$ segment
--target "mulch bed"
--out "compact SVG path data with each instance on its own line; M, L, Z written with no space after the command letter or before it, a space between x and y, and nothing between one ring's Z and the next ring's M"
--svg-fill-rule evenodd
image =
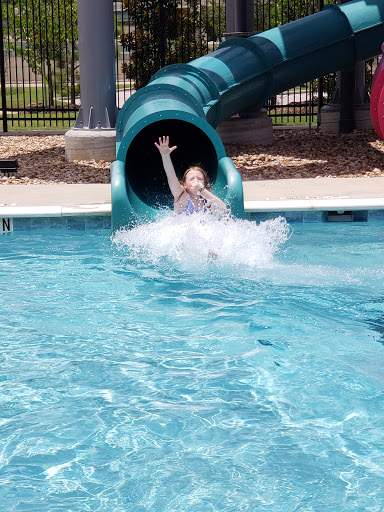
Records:
M329 177L342 178L365 177L384 177L384 143L373 130L363 131L340 135L306 130L290 130L275 130L274 135L275 143L270 146L246 145L226 145L227 156L231 157L244 180L266 180ZM0 184L102 183L110 183L110 161L87 161L65 162L65 142L64 135L15 135L0 137L0 158L18 158L19 166L17 177L0 177Z

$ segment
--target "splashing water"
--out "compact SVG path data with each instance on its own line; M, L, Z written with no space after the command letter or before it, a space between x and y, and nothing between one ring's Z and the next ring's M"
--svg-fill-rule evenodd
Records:
M183 216L171 214L153 223L141 224L129 230L124 228L114 234L113 241L119 249L127 251L131 258L156 264L165 258L170 260L182 267L198 267L212 261L219 266L228 266L265 267L271 265L275 254L290 236L290 228L285 219L281 217L263 222L258 225L254 222L231 218L218 219L211 215L200 213L188 216Z

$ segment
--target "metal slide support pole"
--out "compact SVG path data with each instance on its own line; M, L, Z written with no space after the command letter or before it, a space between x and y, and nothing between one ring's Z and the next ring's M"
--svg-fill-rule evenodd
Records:
M318 94L317 115L317 131L321 130L320 129L321 121L321 110L324 104L323 98L324 90L324 77L319 77L318 80ZM317 4L319 13L324 7L324 0L318 0L318 4Z
M240 37L247 38L255 34L254 27L254 0L226 0L226 32L224 35L225 40L235 37ZM254 118L258 116L260 112L260 108L253 109L251 106L244 111L239 112L240 117L247 118Z
M355 127L354 113L355 95L355 69L348 71L341 71L339 76L340 78L340 110L339 133L352 133Z
M254 0L226 0L226 38L235 36L242 37L248 37L254 34Z
M74 128L97 129L111 129L115 127L117 114L116 113L115 55L114 38L113 0L77 0L78 14L79 51L80 71L80 83L81 107Z
M339 133L352 133L355 127L354 111L355 97L355 67L351 70L343 70L339 72L340 109ZM343 4L351 0L338 0L336 4Z

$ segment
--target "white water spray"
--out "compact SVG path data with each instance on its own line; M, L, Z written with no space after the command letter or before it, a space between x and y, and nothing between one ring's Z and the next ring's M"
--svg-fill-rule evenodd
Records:
M272 264L274 255L290 236L290 228L285 219L281 217L256 224L256 222L230 218L218 219L211 215L200 213L188 216L171 214L155 222L138 225L131 229L122 229L114 234L113 241L119 249L129 254L130 258L137 259L141 262L157 263L164 259L168 259L185 268L198 267L212 262L221 267L227 266L264 267Z

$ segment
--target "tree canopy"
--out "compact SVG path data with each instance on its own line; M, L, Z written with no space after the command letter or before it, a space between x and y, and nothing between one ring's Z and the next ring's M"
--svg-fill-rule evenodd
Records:
M210 0L203 3L199 0L186 0L181 4L174 0L123 0L128 13L130 23L120 35L120 42L129 53L130 58L128 63L123 64L123 71L127 77L133 80L137 89L144 86L155 72L165 65L181 62L186 62L207 53L211 46L209 41L216 41L219 36L218 29L221 22L224 30L224 9L220 10L220 3Z
M77 26L77 0L18 0L12 3L2 3L3 19L7 21L4 30L8 49L14 52L25 60L34 73L41 75L42 79L48 86L48 102L51 107L54 103L54 92L59 86L60 92L66 85L71 84L71 98L74 103L74 71L77 58L77 49L76 44L78 35ZM58 86L54 82L58 77Z

